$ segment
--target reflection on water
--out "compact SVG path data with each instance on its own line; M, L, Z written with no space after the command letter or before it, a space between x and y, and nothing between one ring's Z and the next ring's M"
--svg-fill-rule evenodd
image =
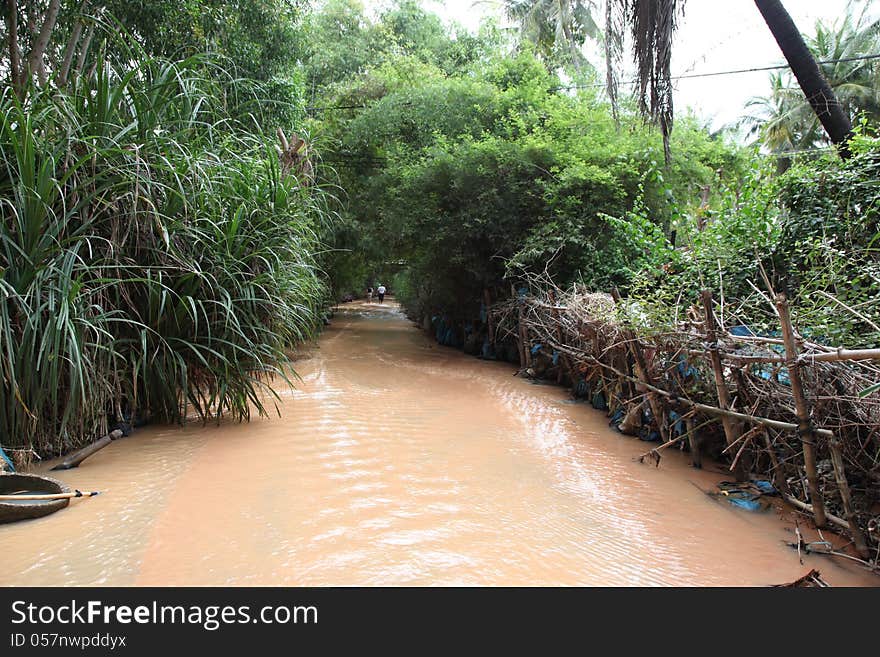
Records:
M632 461L646 445L608 430L605 416L583 405L564 404L566 391L515 379L510 365L480 361L430 342L388 304L345 306L311 358L297 363L303 381L282 395L282 416L242 424L147 428L109 447L60 478L73 487L108 490L107 495L73 502L69 509L39 520L0 527L1 584L278 585L412 584L759 585L791 581L815 566L833 584L877 584L876 580L854 566L840 566L816 556L801 566L794 551L782 544L791 534L775 514L753 515L724 507L702 493L723 476L689 469L685 460L669 452L659 469Z

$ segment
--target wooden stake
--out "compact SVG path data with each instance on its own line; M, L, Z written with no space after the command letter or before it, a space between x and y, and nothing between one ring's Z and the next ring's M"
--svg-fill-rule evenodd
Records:
M692 417L685 420L691 456L692 466L697 469L702 469L702 465L700 447L700 440L695 428L695 421Z
M821 528L826 526L827 522L823 499L820 492L815 450L817 435L810 418L810 410L804 393L798 360L798 349L790 316L789 306L785 295L779 293L776 298L776 307L779 317L785 345L785 353L789 375L798 421L798 432L801 439L811 503L816 526Z
M548 290L549 298L553 306L551 310L556 324L556 336L558 344L563 344L564 341L561 326L559 319L559 312L556 306L556 300L553 290ZM568 372L570 379L574 379L572 367L567 355L558 351L564 367L564 370ZM559 368L557 376L557 383L561 383L563 378L563 368Z
M773 482L775 487L781 492L786 493L790 492L782 468L777 456L770 437L769 432L765 431L763 435L765 444L773 467Z
M653 385L653 381L649 372L648 366L638 346L638 340L634 332L630 329L622 329L621 331L626 342L627 348L633 356L637 377L649 385ZM663 408L659 400L656 395L649 391L648 394L648 400L654 420L658 428L661 438L664 443L668 440L668 436L664 422ZM620 300L619 291L615 287L612 292L612 297L617 304Z
M686 433L691 454L692 467L698 470L702 468L699 439L694 428L695 424L692 415L688 414L680 419L685 422ZM684 392L685 388L684 380L677 367L673 369L673 375L680 389Z
M491 302L491 295L488 288L484 288L484 292L483 294L486 311L488 336L489 344L494 347L495 342L494 325L492 314L490 310Z
M522 309L515 287L512 283L510 287L512 298L517 305L517 344L520 363L520 368L526 368L526 359L522 337L522 318L523 316Z
M852 506L850 490L846 478L844 464L839 437L835 436L829 443L836 481L840 493L845 515L854 543L857 553L862 557L867 559L870 555L864 535L858 525L856 516Z
M728 385L724 378L722 361L717 344L717 334L712 304L713 296L711 290L703 290L701 295L705 316L705 323L706 337L709 343L709 353L713 371L716 390L719 402L719 408L726 410L732 410ZM736 443L742 432L742 424L727 416L722 416L721 421L727 444L728 449ZM746 477L745 469L740 465L734 469L736 481L744 481ZM739 464L738 457L734 463Z

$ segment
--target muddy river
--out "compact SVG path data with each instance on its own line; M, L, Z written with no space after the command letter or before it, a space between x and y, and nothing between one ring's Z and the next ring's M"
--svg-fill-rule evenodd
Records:
M762 585L792 581L815 566L832 585L877 585L880 581L854 564L814 555L799 564L797 552L784 544L794 539L790 516L775 509L758 515L717 502L703 492L725 478L719 468L690 469L686 456L668 449L659 468L634 461L648 445L610 430L604 414L569 400L566 390L519 379L510 364L481 361L434 343L387 303L344 305L310 357L296 363L302 381L281 393L281 417L261 418L246 424L144 428L104 449L75 470L53 474L75 488L107 491L97 498L72 501L69 508L46 518L0 526L1 585Z

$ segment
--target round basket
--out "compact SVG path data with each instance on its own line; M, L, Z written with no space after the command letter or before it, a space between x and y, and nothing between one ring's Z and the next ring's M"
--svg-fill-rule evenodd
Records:
M0 494L5 495L13 494L23 491L33 494L46 493L53 494L70 492L69 488L61 482L53 479L32 474L16 473L0 474ZM29 501L0 501L0 523L6 523L46 516L68 506L69 499Z

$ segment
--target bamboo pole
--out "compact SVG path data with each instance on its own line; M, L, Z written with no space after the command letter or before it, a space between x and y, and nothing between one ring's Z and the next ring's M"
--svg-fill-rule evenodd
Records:
M526 362L526 354L522 337L522 333L523 315L522 306L516 292L515 286L511 283L511 292L512 298L517 308L517 344L521 368L527 367Z
M492 313L490 309L491 307L491 295L488 288L484 288L484 292L483 294L486 311L488 336L489 344L494 347L495 342L494 323Z
M839 437L835 436L830 442L830 449L835 476L844 509L844 514L849 525L856 551L862 557L867 559L870 555L865 538L858 524L852 504L850 491L846 477L844 464Z
M74 492L50 494L33 494L11 495L0 495L0 502L17 501L46 501L75 498L84 497L90 497L99 495L101 491L82 492L78 490Z
M560 321L559 320L559 313L556 307L556 300L553 290L549 290L548 295L553 306L551 310L555 321L556 326L555 331L558 342L563 344L563 335ZM567 355L561 352L558 352L563 363L565 369L568 373L570 379L574 379L572 367ZM557 383L561 383L563 378L563 368L559 368L557 376Z
M711 290L702 290L701 295L705 316L705 324L706 336L710 345L709 350L716 390L719 402L719 408L726 410L732 410L729 389L723 375L723 367L717 344L717 338L715 320L712 305L713 296ZM722 416L721 420L727 444L728 449L736 443L742 431L742 426L729 416ZM743 481L746 476L745 470L740 464L735 470L735 477L737 481ZM738 458L733 462L739 464Z
M798 431L802 444L809 491L816 526L821 528L827 524L824 502L820 491L816 460L816 431L810 419L810 410L804 393L798 360L798 350L791 321L788 303L784 294L778 294L776 298L776 307L780 320L788 365L788 369L798 422Z
M637 377L649 385L652 385L652 381L646 361L638 346L638 339L633 330L626 328L622 328L621 331L626 342L627 348L633 357ZM668 439L667 432L664 423L663 409L656 395L649 391L648 396L648 400L650 408L662 440L665 443ZM620 302L620 295L618 289L614 288L612 292L612 297L616 304Z
M798 358L799 364L809 364L813 362L859 361L864 360L880 360L880 349L863 349L853 350L838 348L837 350L830 352L815 354L801 354Z
M814 510L813 505L804 502L789 494L783 492L782 496L789 504L810 514L814 514ZM850 527L847 521L827 512L825 514L828 521L835 525L844 529L849 529Z

